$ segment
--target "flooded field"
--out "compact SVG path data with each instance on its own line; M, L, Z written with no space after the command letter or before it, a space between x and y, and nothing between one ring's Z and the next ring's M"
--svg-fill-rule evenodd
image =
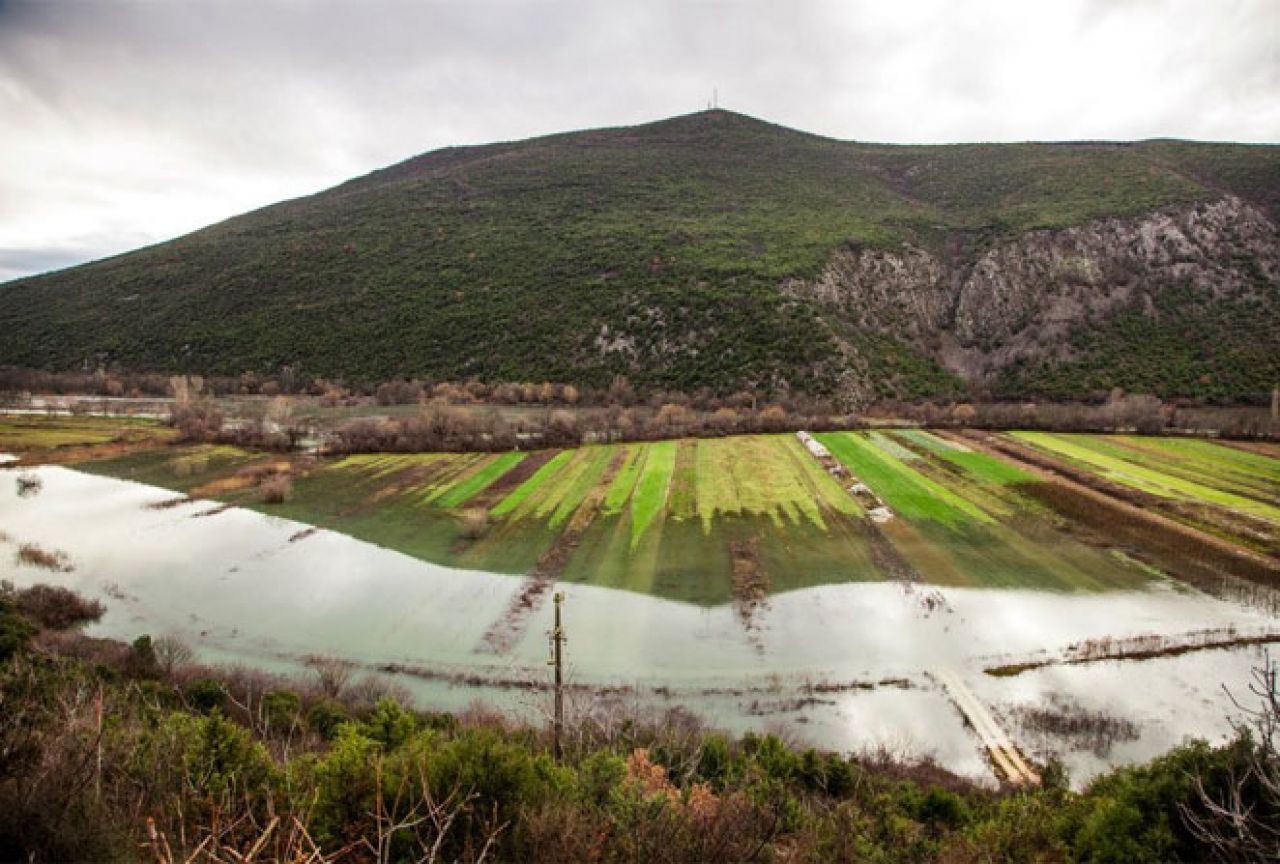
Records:
M20 584L60 583L105 600L110 611L91 632L129 640L142 633L181 636L208 659L293 671L313 654L345 658L408 685L425 705L458 709L479 698L534 720L546 711L547 590L564 591L575 711L625 711L682 706L729 730L782 729L814 744L847 751L879 747L934 756L953 771L993 778L984 731L994 723L1033 761L1060 755L1078 783L1107 765L1148 758L1192 735L1222 739L1232 708L1221 685L1242 691L1269 638L1280 638L1280 621L1262 608L1205 595L1123 552L1086 543L1021 491L1025 470L928 433L826 438L834 454L895 511L895 518L872 533L859 502L788 437L758 437L745 444L787 472L767 478L752 476L722 441L590 448L555 455L358 457L296 477L293 516L313 505L304 484L327 482L334 495L362 503L388 485L373 483L437 461L451 465L453 479L421 492L425 544L414 557L299 521L207 500L182 500L169 489L223 483L219 499L248 493L227 479L269 458L229 450L172 448L124 457L146 485L57 466L0 469L0 574ZM634 569L596 580L575 560L541 580L517 574L521 566L464 568L422 559L442 545L453 564L479 559L480 543L460 549L453 513L479 500L495 515L488 544L525 520L552 535L533 565L578 521L576 554L595 554L592 543L624 544L630 555L673 555L649 586L637 586ZM770 588L745 605L735 588L734 529L766 525L781 546L767 555ZM675 535L729 550L727 590L677 588L701 575L702 558L680 558L681 545L645 547L680 515ZM46 569L19 558L24 543L64 555L70 569ZM448 543L430 537L432 518L448 528ZM404 507L405 485L383 496ZM378 500L361 531L374 532ZM1157 649L1179 646L1195 649L1165 657ZM1098 713L1112 722L1066 722ZM581 508L594 497L590 520L581 524ZM814 553L804 544L836 536ZM919 578L894 578L893 566ZM344 516L361 527L359 509Z

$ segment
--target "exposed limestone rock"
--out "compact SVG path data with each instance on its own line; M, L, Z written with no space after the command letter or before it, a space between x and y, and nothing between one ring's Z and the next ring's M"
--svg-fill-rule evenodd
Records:
M1261 210L1230 195L1215 202L1165 210L1139 219L1108 219L1069 229L1036 231L995 243L969 262L947 260L915 246L896 250L860 248L840 250L816 280L788 282L783 291L818 302L827 318L864 331L891 336L924 355L934 358L970 382L984 382L1017 361L1059 361L1071 358L1070 335L1078 328L1096 325L1123 309L1151 307L1153 298L1170 285L1188 285L1208 300L1274 291L1280 280L1280 230Z

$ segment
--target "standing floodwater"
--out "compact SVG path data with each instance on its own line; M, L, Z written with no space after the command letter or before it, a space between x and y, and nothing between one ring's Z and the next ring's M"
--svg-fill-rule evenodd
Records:
M1224 737L1230 708L1219 684L1242 689L1260 647L1217 648L1152 659L1062 664L1063 659L1088 659L1081 648L1144 634L1212 642L1268 636L1279 629L1268 614L1157 581L1147 590L1082 593L935 587L887 582L824 585L772 595L757 628L748 633L732 605L703 606L584 584L559 583L574 623L568 668L579 708L605 687L646 705L680 704L729 729L788 727L803 740L832 749L858 749L882 745L935 756L948 768L977 777L989 772L980 739L966 727L943 679L957 677L1028 756L1062 755L1079 780L1109 764L1146 758L1192 735ZM534 622L503 653L486 646L485 637L522 589L520 577L434 565L338 534L212 502L179 500L172 492L56 467L21 471L40 480L39 494L21 494L17 469L0 471L0 574L20 584L55 582L104 600L109 610L92 634L130 640L142 633L180 636L205 657L289 670L314 654L351 659L372 671L389 668L427 704L455 709L478 697L532 716L544 697L527 686L546 682L545 622ZM1058 731L1045 709L1114 716L1119 731L1105 745ZM64 555L70 570L47 569L18 559L23 544Z

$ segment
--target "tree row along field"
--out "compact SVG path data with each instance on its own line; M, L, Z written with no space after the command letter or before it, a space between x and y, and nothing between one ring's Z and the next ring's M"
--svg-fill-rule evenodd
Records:
M933 433L921 430L823 433L816 437L853 476L834 477L791 435L759 435L490 454L361 454L335 459L260 454L228 446L200 444L151 447L78 464L82 470L144 482L325 527L440 564L595 584L708 605L836 582L906 579L945 585L1080 590L1136 587L1163 575L1182 576L1180 557L1146 535L1151 526L1127 526L1124 536L1107 536L1108 503L1087 502L1103 531L1073 515L1083 498L1063 499L1072 477L1084 475L1118 494L1115 507L1162 502L1162 513L1196 536L1205 531L1250 555L1246 577L1280 573L1275 546L1280 533L1280 458L1264 447L1249 450L1214 442L1121 436ZM866 500L849 489L860 482L894 515L883 522L868 517ZM1045 476L1044 463L1071 476L1062 480Z

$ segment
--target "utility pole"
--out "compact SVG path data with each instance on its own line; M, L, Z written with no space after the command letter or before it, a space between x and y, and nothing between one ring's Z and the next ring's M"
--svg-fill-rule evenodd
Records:
M548 664L554 666L554 705L553 728L553 756L556 762L560 762L562 758L563 704L563 645L566 640L561 619L561 608L564 597L563 593L557 591L554 596L554 626L550 636L552 656Z

